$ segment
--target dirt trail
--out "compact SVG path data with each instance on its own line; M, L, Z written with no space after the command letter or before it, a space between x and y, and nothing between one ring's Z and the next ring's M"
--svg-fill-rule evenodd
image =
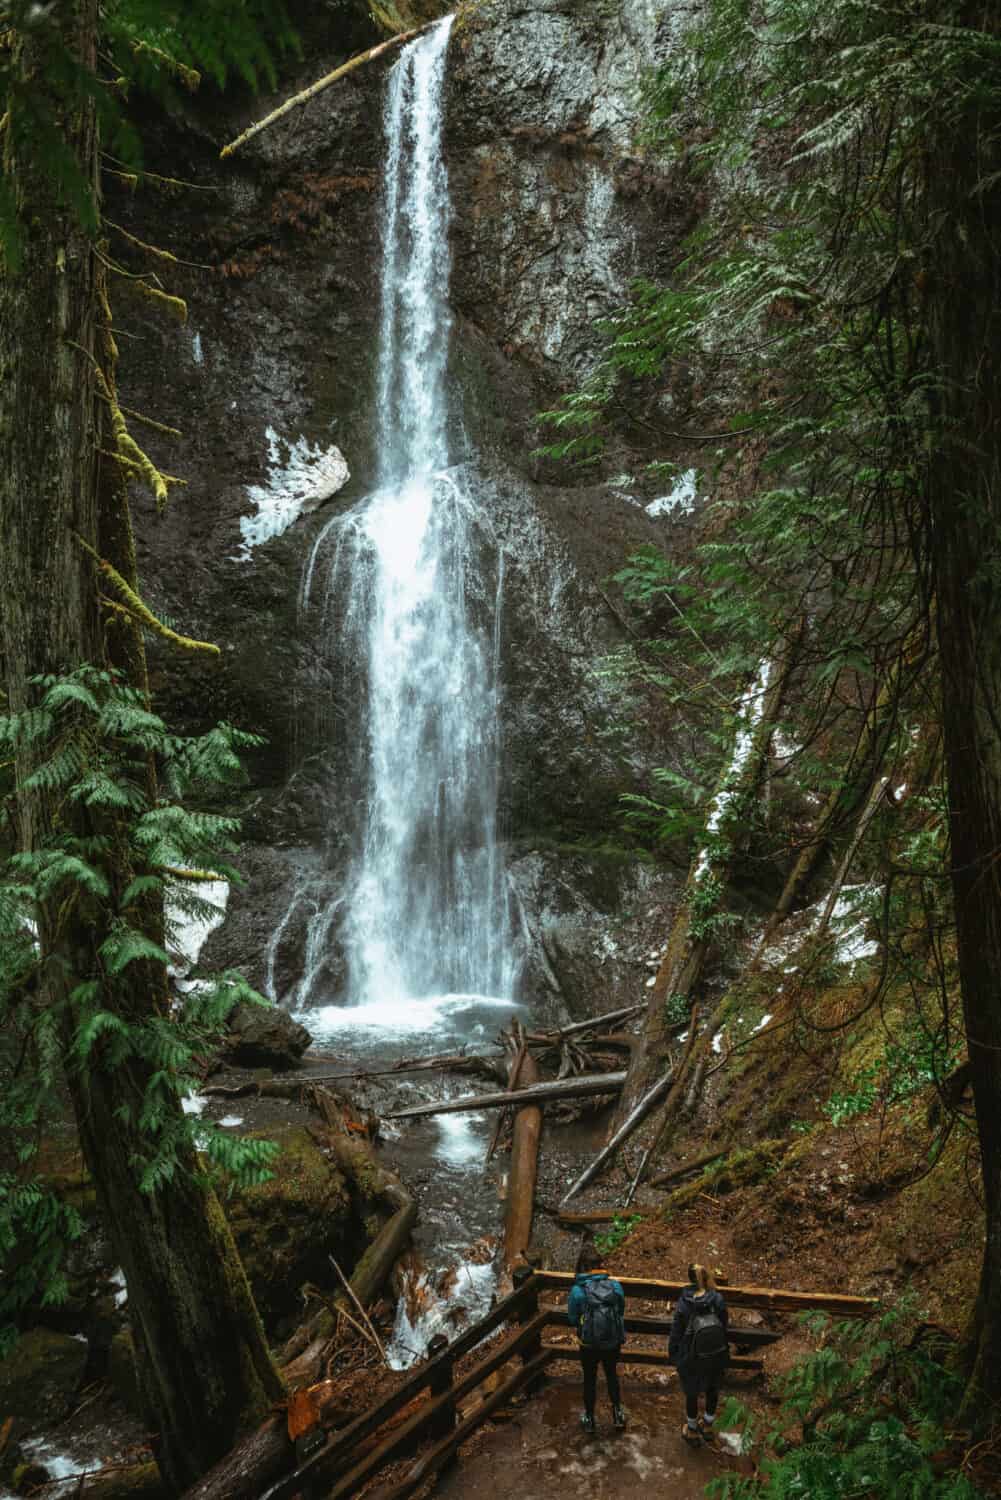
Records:
M492 1426L464 1450L461 1462L440 1478L434 1500L466 1500L487 1495L493 1500L544 1500L586 1493L588 1500L634 1500L641 1489L676 1500L702 1500L705 1484L726 1469L748 1468L748 1463L704 1446L690 1450L680 1435L681 1403L674 1383L662 1393L625 1377L622 1390L629 1420L625 1433L613 1434L607 1401L599 1385L598 1434L594 1439L583 1438L579 1424L581 1405L580 1381L557 1377L519 1409L517 1416L503 1426Z

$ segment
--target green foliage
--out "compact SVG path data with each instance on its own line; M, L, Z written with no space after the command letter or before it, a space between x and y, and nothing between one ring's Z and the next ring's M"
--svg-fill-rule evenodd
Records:
M725 1424L739 1423L759 1456L753 1478L730 1473L712 1481L706 1492L716 1500L846 1500L850 1497L900 1497L909 1500L976 1500L981 1493L962 1471L964 1452L949 1431L962 1395L962 1385L947 1363L951 1350L937 1330L915 1322L913 1305L904 1303L869 1322L832 1323L823 1315L806 1315L813 1333L823 1337L822 1347L792 1368L781 1386L782 1404L777 1417L764 1424L738 1402L728 1401L721 1416ZM802 1424L802 1442L790 1443L789 1431Z
M594 1245L600 1253L606 1254L618 1249L633 1230L642 1220L642 1214L616 1214L607 1230L594 1234Z
M225 858L237 828L234 820L188 807L182 799L241 779L238 751L260 741L223 724L199 737L172 736L138 693L109 672L84 666L71 674L34 679L35 704L20 714L0 716L0 743L32 757L21 785L45 799L53 832L37 847L12 853L0 870L0 1135L18 1154L21 1168L0 1175L0 1320L9 1338L17 1308L32 1296L50 1300L60 1295L60 1262L66 1244L79 1233L79 1221L33 1177L34 1143L58 1100L65 1076L77 1076L102 1089L116 1070L128 1069L133 1099L122 1111L140 1143L135 1164L144 1191L156 1192L201 1151L207 1168L248 1184L263 1181L275 1149L269 1142L247 1142L183 1112L179 1100L195 1087L199 1061L237 1002L265 1003L238 973L201 981L178 1003L168 999L165 971L175 926L187 918L204 918L218 909L201 894L205 879L240 879ZM95 935L83 950L62 938L82 925ZM151 772L155 760L172 795L161 795Z
M233 71L255 90L261 81L275 86L274 56L298 45L281 0L204 0L180 7L165 0L110 0L101 7L101 35L92 39L77 35L64 6L25 0L8 0L0 13L6 43L0 51L0 115L6 114L6 138L19 159L39 171L89 234L97 234L101 217L86 164L78 161L67 139L66 123L88 107L96 112L103 147L135 171L142 165L139 140L121 103L131 85L164 96L177 86L195 87L204 71L221 87ZM20 263L21 239L17 203L6 179L0 186L0 256L15 271ZM91 41L100 46L95 70L85 60Z
M665 1026L669 1029L677 1029L688 1023L692 1006L691 998L685 993L673 993L666 998L664 1005L664 1016Z
M878 1058L854 1070L852 1090L832 1092L822 1109L834 1126L842 1125L879 1107L883 1109L910 1099L933 1084L942 1082L959 1061L958 1050L943 1053L940 1036L931 1036L917 1032L898 1041L888 1044Z

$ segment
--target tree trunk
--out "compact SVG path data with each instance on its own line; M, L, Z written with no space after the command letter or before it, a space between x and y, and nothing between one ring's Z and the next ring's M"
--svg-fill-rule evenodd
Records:
M928 159L926 189L929 222L935 234L928 270L929 330L939 383L928 501L942 677L944 742L948 777L952 870L963 1003L981 1154L986 1214L986 1238L981 1278L970 1333L970 1376L966 1404L970 1414L1001 1398L1001 988L1001 717L1001 250L1001 118L996 91L984 89L959 125L952 123ZM1001 36L1001 19L988 6L967 4L958 25Z
M539 1145L544 1111L537 1104L527 1103L515 1111L505 1210L504 1263L509 1269L520 1256L526 1255L530 1244L533 1219ZM523 1057L519 1052L512 1065L511 1085L519 1083L528 1088L539 1082L539 1071L534 1057L526 1050Z
M672 1032L665 1008L673 997L683 997L690 1006L712 948L711 923L695 919L700 893L716 888L714 906L719 910L726 898L732 862L731 838L737 836L753 800L767 777L769 746L797 654L800 635L784 643L779 659L764 676L760 711L748 704L743 731L751 737L742 754L736 749L724 769L710 809L704 844L690 870L687 885L674 917L668 944L650 992L645 1026L631 1060L626 1084L620 1097L614 1123L618 1128L667 1071Z
M0 432L0 626L9 710L17 714L34 702L33 675L65 672L86 663L126 666L135 686L145 688L141 643L133 633L103 633L92 564L75 537L127 567L131 541L121 484L99 470L98 448L110 448L107 411L96 398L94 366L113 349L103 318L99 262L73 211L34 154L8 129L4 146L5 178L15 197L21 232L22 269L0 279ZM135 1057L113 1066L99 1041L85 1063L66 1066L82 1149L128 1286L141 1387L151 1424L158 1429L157 1458L168 1490L178 1492L231 1446L243 1429L259 1420L282 1390L228 1227L213 1193L203 1190L193 1147L179 1147L171 1178L151 1193L140 1191L138 1165L154 1144L136 1120L153 1065ZM126 831L109 817L29 791L19 784L16 802L18 848L36 850L53 834L108 840L103 871L114 893L108 902L62 894L39 912L40 994L56 1010L67 1063L79 1016L72 990L86 979L101 985L101 1005L128 1023L168 1009L163 965L136 962L128 967L129 984L108 981L98 952L132 871ZM84 89L58 95L49 79L48 20L17 38L14 69L62 134L97 202L98 141L94 105ZM94 74L99 0L66 0L52 21L75 63ZM160 912L148 908L150 936L159 936ZM23 751L16 764L21 784L32 765ZM180 1103L174 1101L169 1124L181 1129Z

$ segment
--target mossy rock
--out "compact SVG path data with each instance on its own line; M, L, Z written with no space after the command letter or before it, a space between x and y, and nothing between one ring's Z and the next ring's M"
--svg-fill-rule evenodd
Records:
M82 1382L88 1358L87 1341L45 1328L32 1328L23 1334L12 1352L0 1366L0 1420L13 1416L31 1420L34 1425L59 1421L69 1413Z
M326 1288L336 1280L329 1261L331 1254L348 1274L369 1240L353 1208L351 1195L344 1177L306 1128L292 1127L267 1134L279 1144L282 1152L272 1165L273 1179L262 1185L235 1191L223 1204L258 1307L270 1333L283 1333L286 1320L302 1311L301 1287L307 1280Z

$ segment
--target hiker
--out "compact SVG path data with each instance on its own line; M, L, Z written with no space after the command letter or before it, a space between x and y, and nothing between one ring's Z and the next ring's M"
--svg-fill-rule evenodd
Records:
M580 1253L576 1276L568 1298L568 1322L576 1329L580 1345L584 1392L584 1410L580 1421L586 1435L594 1435L598 1365L602 1366L612 1407L614 1428L621 1431L626 1425L616 1365L625 1335L624 1318L625 1298L622 1286L601 1268L601 1258L594 1246L585 1246Z
M669 1339L669 1358L676 1367L686 1399L686 1420L681 1434L690 1445L697 1446L701 1440L712 1443L715 1439L714 1424L721 1380L729 1361L729 1352L726 1334L728 1315L726 1302L717 1287L714 1272L698 1262L688 1266L690 1285L683 1290L676 1304ZM704 1416L699 1416L699 1395L704 1393L705 1403Z

